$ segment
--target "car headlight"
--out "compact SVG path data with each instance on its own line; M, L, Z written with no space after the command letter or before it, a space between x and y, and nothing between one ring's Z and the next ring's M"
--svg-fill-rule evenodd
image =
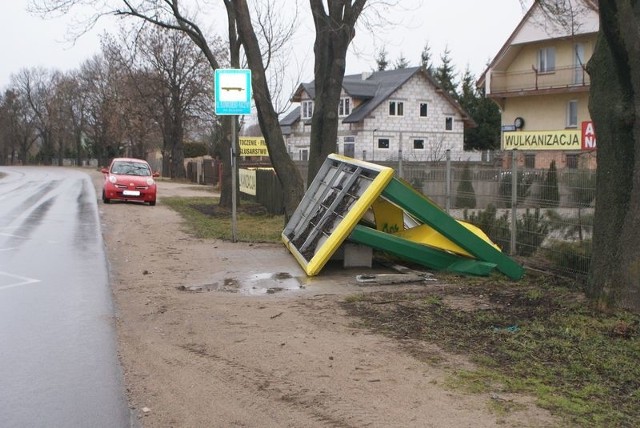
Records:
M151 178L147 178L146 182L147 184L147 185L151 186L155 184L154 180Z
M109 177L109 181L113 184L115 184L117 182L117 178L115 176L111 175Z

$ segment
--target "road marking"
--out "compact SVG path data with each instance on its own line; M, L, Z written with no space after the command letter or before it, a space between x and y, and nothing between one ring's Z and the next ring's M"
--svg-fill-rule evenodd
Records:
M21 236L8 233L2 232L0 232L0 236L12 237L16 238L27 239L23 236Z
M11 238L26 239L25 237L9 233L3 232L0 231L0 236L8 237ZM17 249L19 247L8 247L6 248L0 248L0 252L7 251L9 251Z
M22 286L31 284L41 282L41 280L30 278L12 274L5 272L0 271L0 277L4 276L12 279L17 280L17 282L6 284L8 285L0 285L0 290Z

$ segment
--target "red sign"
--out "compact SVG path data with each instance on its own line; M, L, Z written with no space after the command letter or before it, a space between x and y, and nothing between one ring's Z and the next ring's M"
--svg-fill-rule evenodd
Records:
M596 137L594 127L592 121L582 121L582 142L581 146L582 150L597 150Z

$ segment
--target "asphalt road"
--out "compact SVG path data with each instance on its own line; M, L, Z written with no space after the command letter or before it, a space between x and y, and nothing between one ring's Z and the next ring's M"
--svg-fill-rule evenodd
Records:
M95 190L89 176L79 170L51 167L0 167L0 174L6 174L0 181L0 427L127 427L132 425L123 385L121 369L117 357L114 310L108 279L107 263L100 229Z

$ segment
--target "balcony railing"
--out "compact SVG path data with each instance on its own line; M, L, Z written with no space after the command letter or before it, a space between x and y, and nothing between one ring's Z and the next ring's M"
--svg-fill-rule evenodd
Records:
M545 72L541 72L532 67L532 70L508 72L492 71L491 76L490 93L494 95L499 94L506 94L514 92L531 91L538 91L558 89L579 88L584 87L588 88L590 84L590 77L582 66L571 67L556 67L554 71Z

